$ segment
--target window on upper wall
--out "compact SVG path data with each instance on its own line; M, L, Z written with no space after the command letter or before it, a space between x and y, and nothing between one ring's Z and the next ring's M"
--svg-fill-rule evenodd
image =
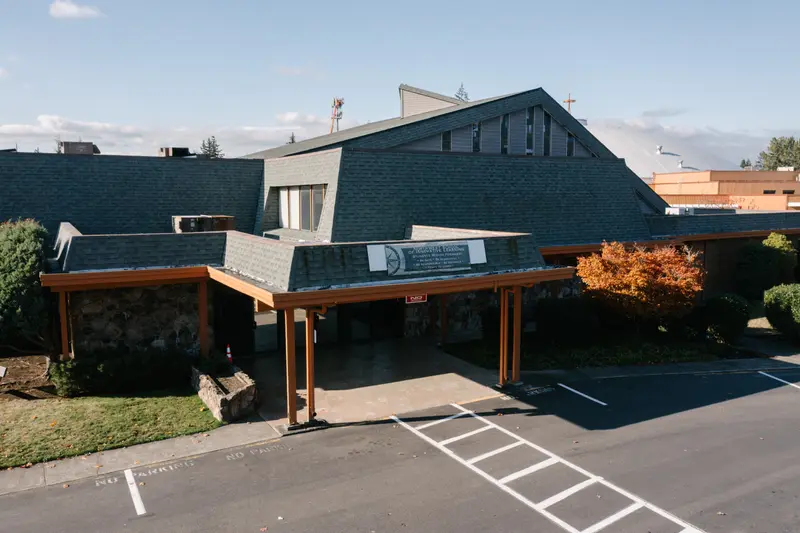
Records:
M783 189L782 194L787 195L791 195L795 194L795 190L784 190Z
M534 107L529 107L526 111L526 155L533 155L534 151Z
M768 194L775 194L776 192L776 190L763 190L763 194L767 195Z
M552 119L550 115L545 112L544 115L544 124L543 131L544 143L544 147L543 156L549 156L551 152L551 137Z
M568 133L567 140L567 156L574 156L575 154L575 138L573 134L572 133Z
M279 189L280 217L280 226L286 228L315 231L317 230L321 216L326 190L326 185L307 185L305 186L287 187Z
M473 143L472 152L480 152L481 146L481 123L479 122L474 124L473 123L472 138Z
M451 131L446 131L442 133L441 146L441 150L444 152L450 152L452 145L452 138Z
M509 138L510 118L509 114L502 115L501 128L501 154L509 154Z

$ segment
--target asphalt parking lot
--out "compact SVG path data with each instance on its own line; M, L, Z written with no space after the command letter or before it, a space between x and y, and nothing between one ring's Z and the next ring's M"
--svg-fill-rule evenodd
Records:
M796 532L800 523L800 390L800 369L782 371L641 377L569 382L531 382L515 388L510 396L398 415L397 419L368 425L339 427L159 465L152 465L69 484L0 496L0 521L3 531L25 532L54 531L291 531L296 532L499 531L645 533L767 533Z

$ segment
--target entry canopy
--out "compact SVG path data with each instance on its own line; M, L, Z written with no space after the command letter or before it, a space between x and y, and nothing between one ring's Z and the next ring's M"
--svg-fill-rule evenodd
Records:
M166 234L83 235L70 223L61 223L49 274L42 274L42 285L57 291L72 291L170 283L196 282L203 279L214 279L276 309L398 298L411 294L440 294L525 285L572 277L575 269L547 267L530 234L419 226L408 227L406 240L350 243L297 243L255 236L236 231Z

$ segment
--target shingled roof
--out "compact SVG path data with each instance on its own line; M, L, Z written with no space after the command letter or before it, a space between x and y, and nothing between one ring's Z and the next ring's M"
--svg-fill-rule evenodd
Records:
M549 246L599 243L605 240L650 241L650 232L640 209L623 160L594 158L509 156L463 153L378 151L346 149L341 152L342 158L337 185L337 196L331 233L319 236L337 242L401 239L411 224L472 228L486 230L531 232L539 246Z

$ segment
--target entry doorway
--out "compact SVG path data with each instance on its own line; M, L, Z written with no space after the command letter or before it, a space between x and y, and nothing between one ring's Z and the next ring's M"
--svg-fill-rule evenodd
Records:
M337 322L338 344L343 345L354 343L369 343L401 338L404 336L405 304L402 299L393 299L341 305L336 307L337 311Z

